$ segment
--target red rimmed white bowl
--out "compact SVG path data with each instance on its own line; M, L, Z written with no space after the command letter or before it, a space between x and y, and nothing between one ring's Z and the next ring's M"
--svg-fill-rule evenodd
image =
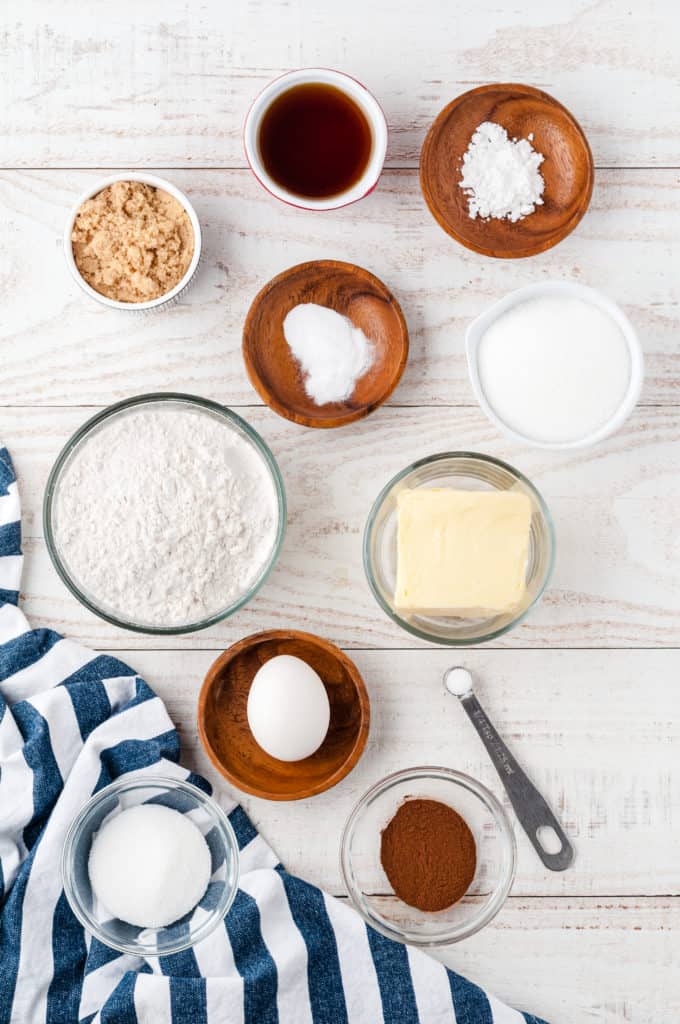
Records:
M246 157L252 171L260 183L271 195L288 204L302 209L323 211L337 209L362 199L375 188L381 175L386 155L388 132L385 114L375 97L359 81L344 73L333 69L319 68L306 68L288 72L269 83L254 101L247 115L244 126L244 145ZM304 84L322 84L334 86L355 102L367 119L371 130L372 138L372 148L365 170L357 182L348 189L331 196L320 198L307 197L288 190L275 181L266 170L260 153L259 138L260 126L264 115L275 99L292 88Z

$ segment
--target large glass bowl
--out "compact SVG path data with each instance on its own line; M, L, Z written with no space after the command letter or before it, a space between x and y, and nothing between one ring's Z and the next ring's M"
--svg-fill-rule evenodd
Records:
M410 633L434 643L455 646L466 646L491 640L507 632L521 622L541 596L549 580L554 562L555 538L551 516L543 498L530 481L510 465L489 456L466 452L449 452L424 458L405 468L386 485L372 507L365 530L363 551L365 572L373 594L390 618ZM397 497L401 490L432 486L480 490L517 490L529 496L532 510L525 594L520 604L510 612L474 618L451 616L436 616L398 611L394 604L397 568Z
M211 933L225 917L236 895L239 875L239 847L234 831L227 817L217 803L195 786L183 780L139 775L126 776L101 790L85 804L69 828L62 852L62 874L64 891L73 912L83 926L102 943L119 951L145 957L169 955L191 947ZM88 862L93 839L104 823L125 809L148 802L163 805L191 816L191 820L202 832L208 844L212 859L211 878L205 894L196 908L183 918L163 928L141 928L112 917L94 896L89 879Z
M48 478L43 505L43 525L47 547L54 566L62 580L77 600L101 618L122 628L137 632L156 635L175 635L201 630L227 618L252 599L268 577L280 553L286 524L286 502L283 481L273 454L258 433L244 420L231 410L217 403L191 395L172 393L156 393L143 395L111 405L88 420L70 439L59 454ZM277 522L274 542L269 557L248 589L233 601L205 618L195 622L166 625L150 624L123 617L115 610L107 607L98 601L97 595L88 592L83 581L77 580L71 572L59 549L57 525L55 521L56 496L66 468L76 452L95 432L103 429L116 419L149 405L192 409L201 414L219 419L255 449L272 481L277 503Z
M516 847L514 833L507 815L494 795L480 783L463 773L439 767L419 767L392 774L372 787L359 801L346 823L341 842L341 869L346 887L353 902L368 924L389 938L425 947L433 947L450 944L473 935L491 921L503 906L514 879L516 860ZM381 834L403 802L413 798L432 799L448 805L461 815L472 831L477 846L477 866L474 879L466 895L451 907L437 912L423 912L404 903L395 895L380 862Z

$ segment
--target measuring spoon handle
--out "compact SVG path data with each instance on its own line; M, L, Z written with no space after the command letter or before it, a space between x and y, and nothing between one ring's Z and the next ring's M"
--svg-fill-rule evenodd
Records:
M460 698L464 709L479 735L502 781L517 816L529 839L544 865L552 871L562 871L569 867L574 857L574 850L559 822L546 801L510 752L490 721L476 696L472 693ZM552 829L559 839L562 846L558 852L550 853L542 844L538 831L544 828Z

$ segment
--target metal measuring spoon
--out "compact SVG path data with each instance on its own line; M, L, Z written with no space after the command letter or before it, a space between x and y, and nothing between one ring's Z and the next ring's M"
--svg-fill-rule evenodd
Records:
M562 871L570 866L574 857L574 850L556 817L543 797L514 758L498 734L473 692L473 682L471 673L463 667L452 667L445 672L443 682L447 692L459 698L460 702L483 742L505 788L518 819L544 865L552 871ZM541 841L542 829L552 830L560 841L560 849L556 852L549 852Z

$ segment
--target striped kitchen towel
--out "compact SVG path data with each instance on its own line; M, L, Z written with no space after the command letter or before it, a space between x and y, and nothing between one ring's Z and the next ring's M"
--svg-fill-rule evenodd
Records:
M541 1024L537 1018L511 1009L421 952L389 940L369 928L349 906L286 872L237 804L227 808L241 848L240 891L223 925L192 950L166 957L143 959L117 953L86 934L73 915L62 890L59 867L62 844L70 822L90 795L128 771L148 771L186 778L207 789L207 784L179 766L179 739L161 701L132 669L112 656L98 655L48 629L31 629L18 606L22 564L19 496L10 455L0 448L0 1024L181 1024L365 1024L422 1022L426 1024Z

